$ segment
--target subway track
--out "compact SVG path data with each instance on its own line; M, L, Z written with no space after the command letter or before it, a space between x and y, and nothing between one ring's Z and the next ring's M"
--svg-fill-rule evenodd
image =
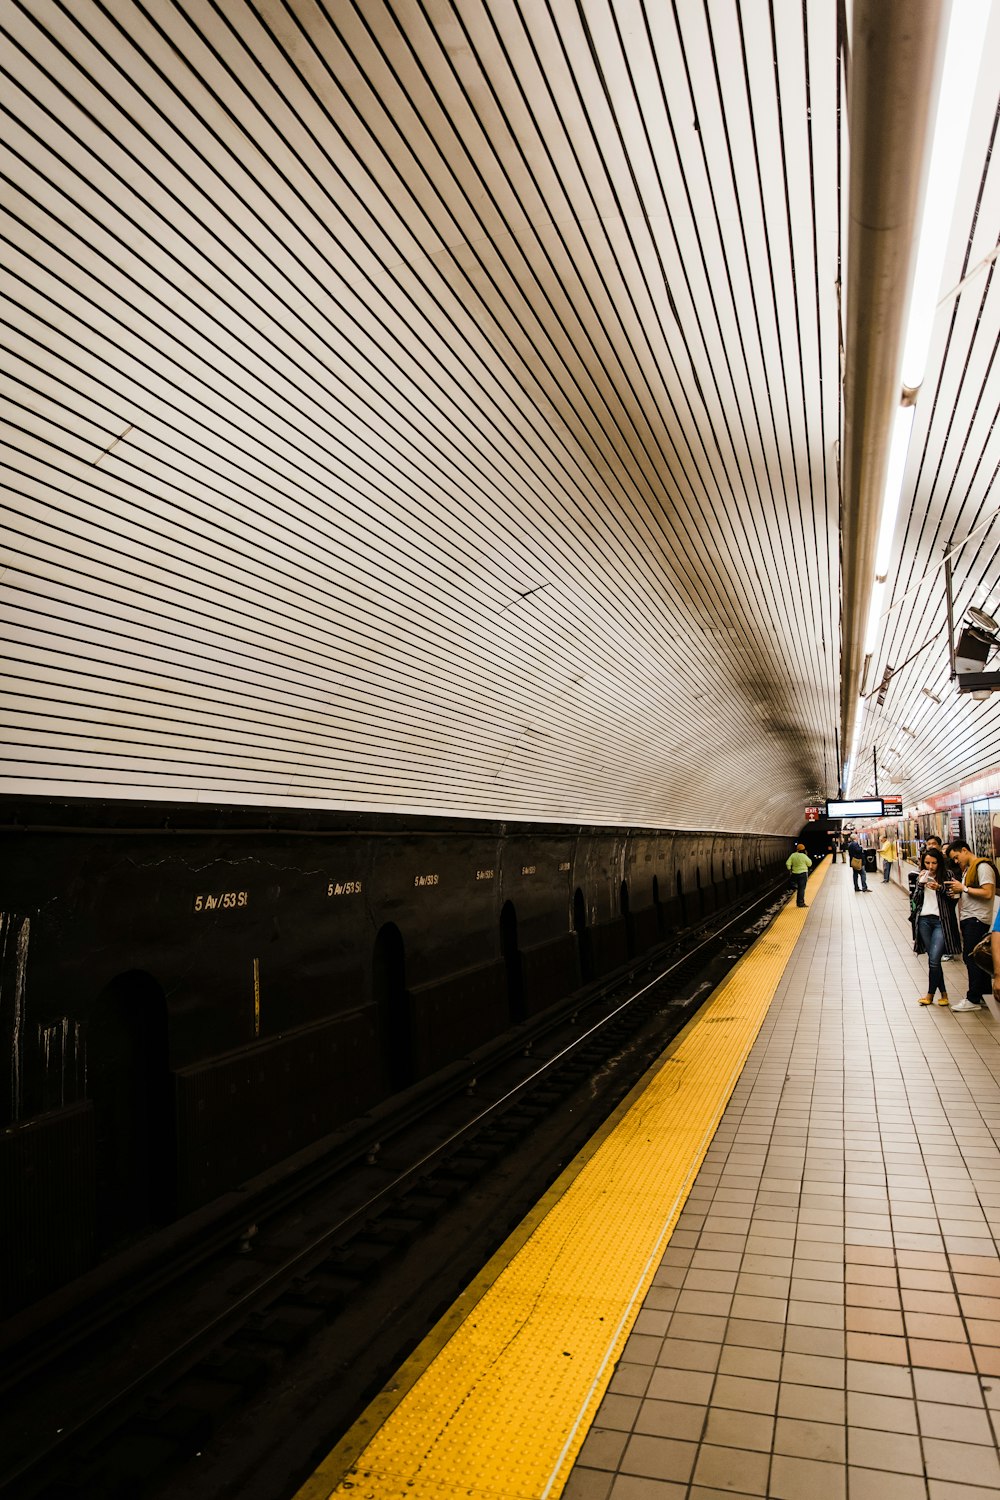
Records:
M192 1500L238 1494L245 1500L285 1495L355 1417L639 1077L787 898L783 881L653 950L607 982L577 993L554 1014L517 1028L497 1045L371 1121L338 1148L257 1196L254 1223L225 1214L169 1265L155 1260L148 1274L82 1308L7 1357L0 1431L0 1495L10 1500L126 1500L185 1492Z

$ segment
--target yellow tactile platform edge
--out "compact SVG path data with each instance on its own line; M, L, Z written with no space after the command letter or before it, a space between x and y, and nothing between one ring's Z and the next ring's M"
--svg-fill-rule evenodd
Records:
M528 1223L512 1236L477 1281L406 1363L393 1387L375 1402L301 1489L295 1500L397 1500L464 1496L493 1500L550 1500L559 1495L600 1402L671 1233L807 917L790 902L686 1027L591 1145L557 1181ZM812 898L829 868L825 862L809 881Z

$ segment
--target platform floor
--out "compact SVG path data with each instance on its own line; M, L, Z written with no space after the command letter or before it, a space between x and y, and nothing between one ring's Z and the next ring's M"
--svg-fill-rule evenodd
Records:
M915 1003L926 988L925 962L912 954L905 895L870 876L870 895L854 894L849 867L837 863L818 890L801 935L566 1486L565 1500L708 1500L723 1496L773 1496L788 1500L972 1500L1000 1495L1000 1258L1000 1025L993 1015L960 1014ZM945 964L952 999L965 995L965 964Z

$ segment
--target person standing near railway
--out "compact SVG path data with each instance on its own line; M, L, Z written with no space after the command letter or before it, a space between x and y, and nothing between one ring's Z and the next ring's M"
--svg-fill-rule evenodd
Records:
M959 922L962 939L962 950L967 969L968 985L966 998L951 1008L956 1011L982 1010L987 980L986 972L972 958L973 949L990 931L993 924L994 902L997 886L997 870L991 861L977 857L966 841L956 840L947 849L948 858L961 870L961 879L953 878L947 881L948 889L959 898Z
M807 904L804 899L807 879L812 867L812 861L803 843L798 842L795 849L786 861L786 867L792 875L796 886L796 907L804 908Z
M922 856L920 873L911 900L911 923L914 934L914 952L928 955L928 993L918 998L921 1005L930 1005L937 994L938 1005L949 1005L949 1000L943 976L942 959L944 953L960 954L961 941L956 912L956 898L947 887L950 878L944 853L937 849L927 848Z
M883 862L883 883L889 883L893 864L897 858L897 845L891 834L887 831L879 850L879 856Z
M849 844L847 852L850 860L854 888L854 892L862 891L868 894L867 880L864 857L865 852L855 833Z

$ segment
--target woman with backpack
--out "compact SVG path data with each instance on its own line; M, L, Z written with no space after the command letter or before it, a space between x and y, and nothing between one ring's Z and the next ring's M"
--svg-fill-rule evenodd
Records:
M946 859L942 851L927 847L921 859L921 868L911 902L911 922L914 932L914 952L928 954L928 993L918 999L920 1004L931 1004L937 994L938 1005L949 1005L949 998L946 991L941 960L944 953L961 954L962 947L956 912L956 898L947 887L949 875Z

